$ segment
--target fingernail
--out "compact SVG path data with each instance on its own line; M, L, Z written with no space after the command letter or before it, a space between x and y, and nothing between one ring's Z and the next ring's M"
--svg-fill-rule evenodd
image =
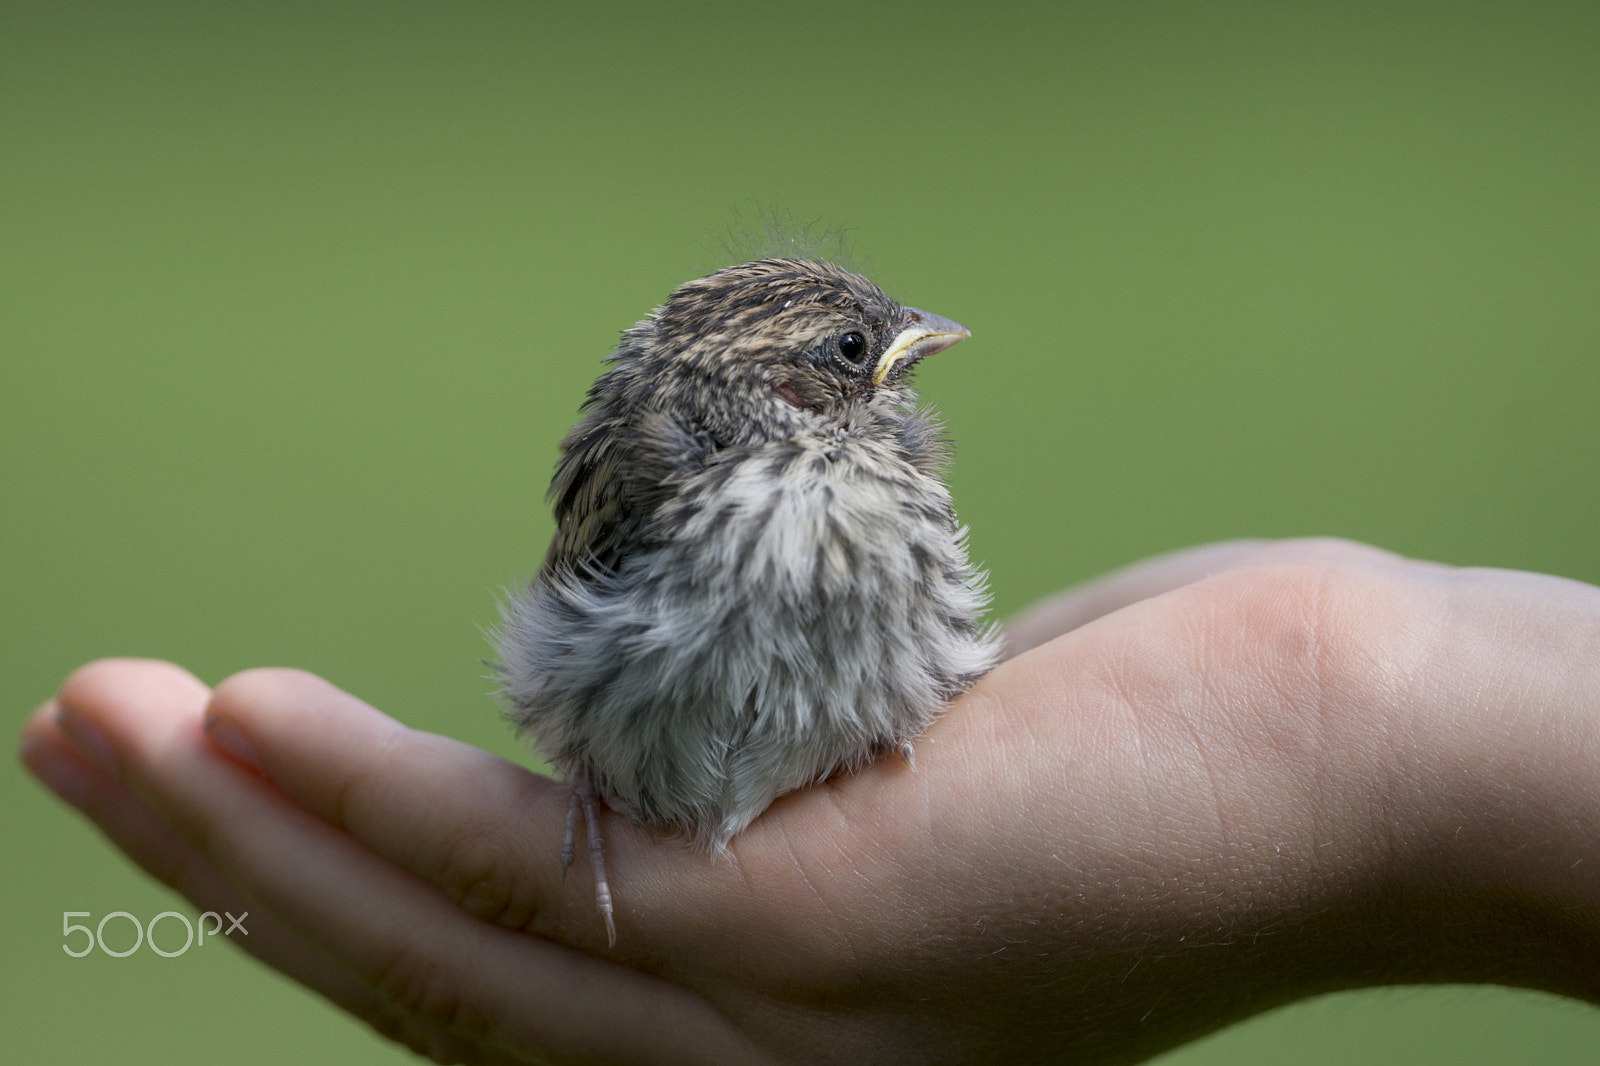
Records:
M254 746L240 728L226 718L211 716L205 721L205 732L214 744L236 760L261 773L262 769L260 758Z
M44 743L37 738L27 737L19 745L18 756L25 766L47 787L61 799L76 808L84 809L94 789L93 781L80 764L58 749Z
M115 750L105 734L81 715L61 705L56 712L57 724L72 743L75 748L92 761L114 775L118 772Z

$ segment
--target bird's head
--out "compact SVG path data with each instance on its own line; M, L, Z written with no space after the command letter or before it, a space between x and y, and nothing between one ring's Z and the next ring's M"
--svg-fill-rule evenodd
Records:
M916 362L969 336L969 331L952 320L898 304L865 278L827 262L796 259L766 259L721 270L681 286L651 317L629 331L616 353L610 384L628 393L632 404L689 417L721 440L765 441L816 428L820 422L892 415L909 401L908 372Z

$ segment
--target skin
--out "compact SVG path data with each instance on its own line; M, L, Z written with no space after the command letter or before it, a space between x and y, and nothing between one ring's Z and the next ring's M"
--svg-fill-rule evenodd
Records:
M616 819L608 846L627 887L611 952L579 869L563 885L557 856L567 789L457 741L409 730L318 678L290 670L248 671L211 689L169 663L107 660L81 668L27 724L22 757L32 771L146 869L203 909L250 911L248 951L392 1037L444 1062L1131 1062L1278 1003L1332 989L1394 982L1499 981L1600 1002L1600 588L1539 574L1445 568L1341 541L1225 544L1159 557L1064 594L1011 626L1014 656L989 674L918 742L916 773L895 759L781 799L717 860L655 842Z

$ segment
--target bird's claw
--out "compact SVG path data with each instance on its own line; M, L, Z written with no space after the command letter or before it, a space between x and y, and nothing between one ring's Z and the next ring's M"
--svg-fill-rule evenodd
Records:
M599 799L593 786L586 778L578 777L573 780L573 790L566 817L565 834L562 849L563 877L574 858L577 815L582 812L587 834L588 850L595 879L595 902L606 928L609 948L615 948L617 937L614 916L614 908L605 867L604 842L599 823Z
M565 820L565 831L561 850L562 870L563 881L575 857L574 839L575 835L576 821L580 808L580 796L575 786L570 798Z

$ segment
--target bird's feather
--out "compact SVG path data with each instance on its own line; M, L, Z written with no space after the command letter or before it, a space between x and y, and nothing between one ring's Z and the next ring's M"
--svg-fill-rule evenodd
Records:
M552 763L616 808L664 831L720 847L780 794L904 745L997 659L995 638L979 621L987 600L983 577L970 563L943 478L950 454L938 421L916 404L907 376L911 362L966 335L961 326L895 303L864 278L827 263L767 259L684 284L656 313L626 332L566 439L549 494L558 527L533 585L508 601L499 638L501 683L509 713Z

